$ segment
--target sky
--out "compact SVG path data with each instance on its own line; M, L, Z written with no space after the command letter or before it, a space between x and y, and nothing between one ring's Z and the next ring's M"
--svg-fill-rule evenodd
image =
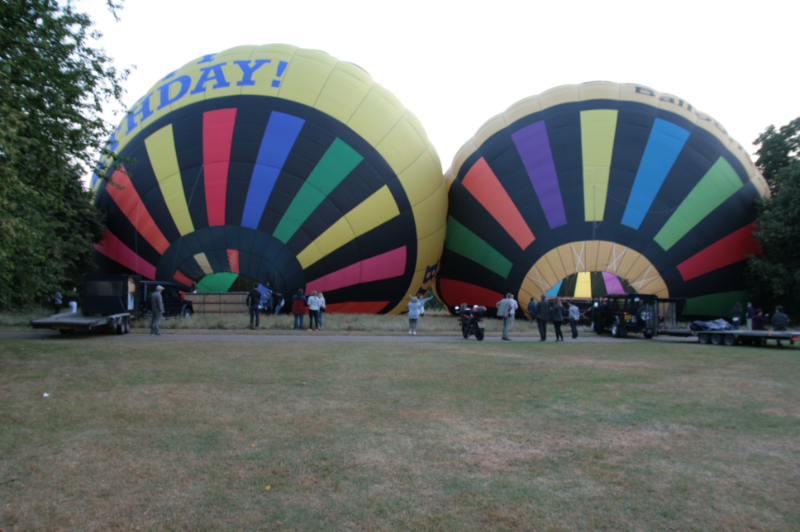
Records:
M127 92L122 105L129 106L167 74L198 57L237 46L281 43L321 50L338 59L360 65L379 84L393 93L420 121L447 171L460 147L472 137L481 125L519 100L561 85L600 80L641 85L680 97L721 124L753 155L753 140L770 124L782 126L800 115L800 71L797 66L796 22L800 17L800 2L765 0L755 3L711 1L541 1L405 0L397 3L378 0L225 0L128 0L115 22L102 0L79 0L73 5L90 15L103 36L99 42L118 68L134 68L123 86ZM107 119L116 125L123 117L107 113Z

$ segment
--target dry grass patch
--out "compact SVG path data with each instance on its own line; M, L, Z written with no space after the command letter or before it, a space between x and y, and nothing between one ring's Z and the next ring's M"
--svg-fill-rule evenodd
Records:
M796 530L800 525L800 443L800 362L790 349L716 349L696 345L632 344L413 344L372 343L222 342L100 342L90 338L0 341L0 494L0 527L4 530L263 530Z

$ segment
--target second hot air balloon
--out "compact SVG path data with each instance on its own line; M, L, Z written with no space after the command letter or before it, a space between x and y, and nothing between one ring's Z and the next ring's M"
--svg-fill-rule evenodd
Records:
M726 316L735 301L746 301L743 272L747 256L761 252L752 237L756 215L754 200L769 193L766 184L739 143L732 139L721 124L683 99L641 85L594 82L560 87L521 101L487 122L459 152L446 176L450 199L446 243L435 291L451 307L466 302L492 306L508 292L515 294L524 307L532 297L563 295L583 297L635 291L666 297L686 297L688 314Z

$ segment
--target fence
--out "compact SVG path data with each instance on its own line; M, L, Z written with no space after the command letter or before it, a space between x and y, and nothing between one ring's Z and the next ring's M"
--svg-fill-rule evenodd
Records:
M246 305L247 292L226 292L224 293L192 293L186 294L186 299L192 301L195 314L231 314L235 313L239 314L246 313L248 309Z

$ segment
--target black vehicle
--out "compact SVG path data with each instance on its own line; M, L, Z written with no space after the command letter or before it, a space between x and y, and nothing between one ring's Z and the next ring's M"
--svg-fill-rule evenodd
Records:
M617 295L594 296L591 315L593 327L597 334L603 334L608 329L615 338L625 337L629 333L642 333L646 339L652 338L656 333L658 326L658 296L647 294L619 294Z
M141 281L139 284L139 315L141 316L152 312L152 306L151 297L153 293L159 285L163 287L162 296L165 311L164 317L181 316L190 318L194 312L193 308L192 301L185 299L174 283L158 281Z
M486 308L478 305L471 307L467 305L463 305L460 307L454 307L458 314L463 336L466 340L473 333L478 341L483 341L485 331L484 324L484 318L486 314Z

